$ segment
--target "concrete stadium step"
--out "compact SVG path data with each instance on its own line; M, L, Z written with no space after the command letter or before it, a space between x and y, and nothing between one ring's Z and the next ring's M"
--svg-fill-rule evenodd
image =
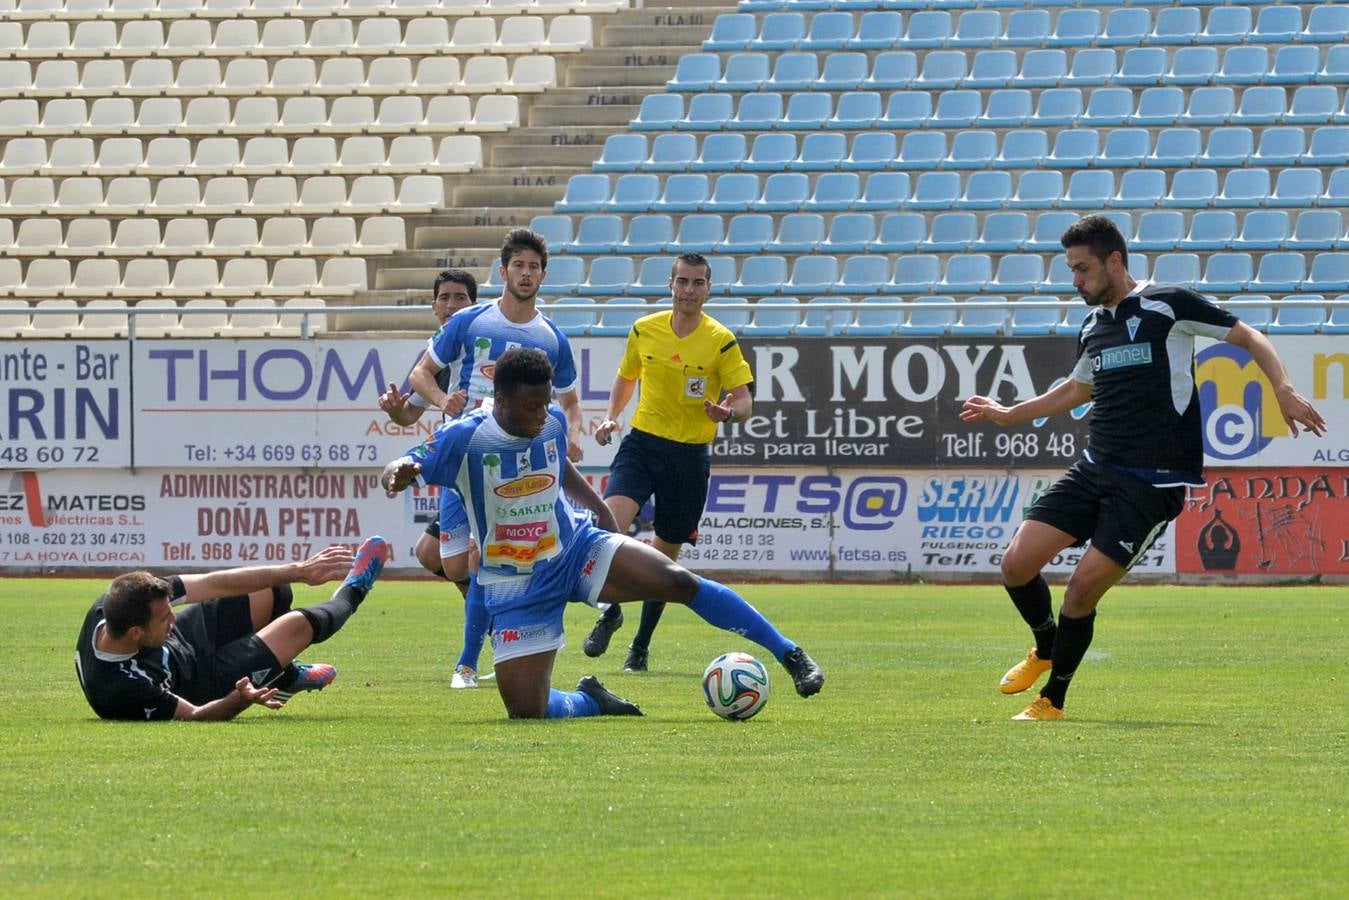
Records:
M566 85L570 87L630 87L636 78L641 78L644 85L648 77L651 81L653 90L663 90L664 84L673 78L677 67L675 63L666 65L631 65L573 66L566 71L565 78Z
M571 105L550 105L545 97L545 101L535 105L529 111L528 120L531 127L539 127L584 124L604 125L618 127L626 127L637 114L640 107L640 98L636 105L585 106Z
M699 52L700 46L697 42L676 47L643 45L624 47L598 47L587 51L582 58L586 66L620 66L637 70L653 66L667 66L672 68L676 66L680 57L686 53ZM645 76L639 76L643 82L647 80ZM569 71L575 68L569 66Z
M606 25L601 29L598 47L630 47L640 41L651 47L677 47L684 48L700 46L701 42L710 36L712 28L710 21L707 25L690 25L654 27L650 24L636 25Z
M603 141L586 145L563 145L551 146L529 145L502 145L493 148L490 155L491 165L499 167L563 166L576 168L580 171L588 171L591 164L601 156Z

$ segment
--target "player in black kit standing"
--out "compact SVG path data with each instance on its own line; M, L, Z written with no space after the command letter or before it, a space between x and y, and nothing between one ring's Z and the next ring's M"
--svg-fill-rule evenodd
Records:
M1092 400L1088 446L1081 460L1031 507L1004 554L1001 570L1005 588L1034 635L1035 647L1001 679L1001 692L1011 694L1029 690L1046 670L1050 678L1033 702L1014 718L1028 720L1061 720L1068 686L1092 639L1096 606L1181 511L1187 486L1203 486L1203 451L1199 402L1194 376L1193 339L1201 335L1228 342L1247 350L1273 387L1280 411L1295 438L1299 427L1318 436L1325 434L1325 420L1294 388L1272 344L1264 336L1187 287L1136 282L1128 273L1127 244L1116 226L1104 216L1088 215L1069 227L1061 238L1075 287L1091 309L1080 328L1077 363L1066 382L1037 397L1008 408L985 396L966 399L960 417L967 422L988 421L1004 426L1063 413ZM1040 571L1065 548L1090 542L1067 585L1057 624L1053 615L1049 587Z

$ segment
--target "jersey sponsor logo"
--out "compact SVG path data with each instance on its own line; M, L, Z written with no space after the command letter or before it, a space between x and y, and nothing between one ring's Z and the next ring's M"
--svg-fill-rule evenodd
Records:
M534 626L525 628L507 629L501 629L498 633L498 643L511 643L548 636L548 626Z
M490 564L530 564L557 546L557 537L552 534L545 534L536 544L524 545L505 543L488 543L486 549L486 558Z
M494 536L497 541L506 542L537 542L547 531L549 523L545 521L538 522L499 524L495 526Z
M502 498L513 499L540 493L549 489L556 483L556 477L549 473L541 473L528 475L510 480L493 488L494 493Z
M1126 346L1103 348L1094 365L1095 371L1107 371L1124 368L1150 365L1153 361L1151 344L1131 344Z
M1280 413L1273 388L1245 349L1223 342L1204 349L1197 354L1195 371L1201 409L1203 439L1205 454L1221 460L1236 460L1258 455L1274 438L1287 436L1289 430Z
M1141 323L1141 318L1137 316L1131 316L1125 323L1128 331L1130 342L1134 341L1139 327Z

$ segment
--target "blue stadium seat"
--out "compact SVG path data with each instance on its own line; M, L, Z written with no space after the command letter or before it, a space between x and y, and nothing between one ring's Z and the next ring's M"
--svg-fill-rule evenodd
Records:
M1275 185L1266 202L1269 207L1288 207L1305 208L1315 204L1324 190L1320 169L1306 168L1290 168L1280 170Z
M824 308L824 304L838 304L841 298L826 295L813 298L805 304L805 316L802 324L795 329L795 334L805 336L816 336L841 334L844 328L853 321L853 311L844 308L830 309Z
M1343 44L1328 48L1326 54L1324 64L1315 77L1318 82L1343 84L1349 81L1349 45Z
M899 324L895 333L912 336L938 336L947 334L956 321L957 313L954 308L923 308L929 304L946 304L955 302L955 298L948 295L933 295L914 298L914 307L909 308L907 319Z
M1041 92L1034 114L1027 120L1027 124L1033 126L1067 126L1072 124L1083 114L1084 108L1082 93L1079 88L1050 88Z
M719 253L752 254L760 253L773 238L773 216L765 214L747 213L733 216L729 222L725 239L719 242L714 249Z
M946 136L943 132L911 131L904 135L897 158L891 163L894 168L909 170L936 170L947 154Z
M1192 218L1188 235L1179 242L1179 250L1224 250L1233 245L1237 235L1237 221L1235 213L1228 210L1203 210L1195 213ZM1152 249L1140 245L1139 249Z
M635 130L666 130L674 128L685 116L684 102L681 94L652 94L643 98L637 116L629 123L629 127Z
M994 212L985 217L981 233L970 246L972 250L983 252L1014 253L1021 248L1029 236L1029 221L1027 215L1021 212Z
M1202 27L1200 10L1193 7L1173 7L1160 9L1154 22L1154 28L1147 38L1148 43L1156 45L1185 45L1195 43Z
M1086 111L1078 120L1080 124L1098 126L1125 124L1133 113L1133 90L1122 87L1099 88L1091 92Z
M1284 87L1268 85L1247 88L1243 93L1237 112L1232 115L1231 120L1232 124L1253 125L1275 124L1283 117L1286 107L1286 96Z
M711 293L718 295L730 295L730 287L737 279L736 261L733 257L714 255L707 257L711 272L712 289Z
M1223 54L1221 67L1214 77L1214 82L1220 84L1247 85L1256 85L1267 79L1267 73L1272 74L1269 59L1269 48L1262 46L1238 46L1227 48ZM1274 71L1278 68L1277 56ZM1284 48L1288 49L1305 49L1303 48Z
M1119 190L1110 205L1117 208L1152 208L1160 205L1166 191L1166 176L1162 171L1153 169L1137 169L1126 171L1121 178Z
M1242 250L1278 250L1290 237L1290 229L1289 214L1282 210L1257 210L1246 213L1241 226L1241 231L1232 241L1232 248Z
M1086 47L1094 44L1102 29L1101 16L1099 9L1070 9L1060 13L1054 32L1047 38L1047 45L1053 47Z
M544 238L550 247L561 247L571 242L573 231L573 218L568 215L550 215L533 216L529 224L530 229Z
M936 289L958 294L975 293L982 292L993 278L993 267L991 257L986 254L965 253L951 256L948 260L943 278L938 282Z
M1307 124L1326 124L1333 120L1339 107L1338 89L1332 85L1311 85L1296 88L1288 109L1281 118L1284 123Z
M1113 80L1118 70L1116 50L1109 48L1098 47L1077 50L1074 54L1070 71L1061 81L1062 86L1091 87L1105 86Z
M1349 169L1340 168L1333 171L1328 182L1326 191L1317 202L1322 206L1349 206Z
M557 202L554 207L557 212L596 212L603 208L610 195L610 185L609 176L602 174L584 174L572 176L568 181L563 199Z
M626 236L614 247L617 253L638 255L665 252L673 239L674 229L672 217L664 214L647 214L634 216L628 225ZM685 217L685 221L694 217Z
M985 49L977 52L971 64L969 74L961 81L964 88L1001 88L1009 86L1017 73L1017 59L1014 51L1003 49Z
M1227 171L1220 193L1199 205L1207 205L1210 201L1214 206L1225 207L1250 208L1263 206L1270 193L1271 185L1270 172L1266 169L1235 169ZM1212 172L1215 170L1194 170L1198 172Z
M764 296L778 293L780 287L787 279L788 271L786 259L778 255L760 255L746 258L741 266L739 279L731 285L731 293L750 296Z
M648 148L646 136L639 134L616 134L606 138L600 157L591 167L597 172L633 172L639 169L647 158Z
M872 65L871 72L861 85L864 89L881 90L901 90L909 87L917 76L917 57L912 51L887 51L877 55Z
M715 53L690 53L679 58L674 76L666 84L666 90L670 92L700 92L708 90L721 76L721 60Z
M829 293L856 295L876 294L881 292L884 284L890 276L889 261L883 256L865 255L867 256L851 256L845 259L839 281Z
M862 195L854 205L856 210L890 210L902 208L910 202L911 183L909 174L905 172L870 173L866 179Z
M1130 118L1130 125L1159 125L1163 126L1175 124L1184 112L1185 96L1180 88L1167 86L1145 88L1139 96L1137 108Z
M1260 9L1251 37L1251 43L1269 44L1290 43L1295 41L1302 31L1303 27L1301 8L1295 6L1277 6Z
M1250 290L1277 292L1297 290L1305 277L1305 258L1301 252L1276 252L1265 254L1260 261L1256 276L1250 283Z
M1299 160L1305 165L1343 165L1349 162L1349 127L1341 126L1318 127L1313 131L1309 147Z
M908 49L936 49L946 45L952 34L951 14L947 11L926 10L913 13L909 18L906 32L898 42L897 46Z
M813 88L818 90L843 91L859 89L868 74L868 61L865 53L855 52L838 52L826 55L822 73L814 82ZM785 89L771 81L772 89L780 90Z
M1203 279L1196 284L1197 289L1204 292L1231 293L1245 290L1253 276L1253 264L1251 256L1244 252L1218 252L1209 255L1205 265Z
M561 250L568 253L585 254L603 254L612 252L614 248L623 238L623 221L621 216L604 214L598 215L592 214L582 218L574 239Z
M782 211L793 211L801 209L806 200L809 190L809 177L802 173L780 172L768 176L765 182L762 195L751 205L755 211L775 212Z
M840 333L851 336L874 337L882 337L894 334L903 323L903 312L899 309L883 309L875 307L888 301L883 297L863 297L859 299L856 322L841 327Z
M965 252L978 235L978 223L974 214L961 212L943 212L932 218L929 236L920 243L920 249L926 252Z
M1277 49L1272 67L1267 67L1262 81L1266 84L1309 84L1316 80L1321 68L1320 49L1314 46L1284 46ZM1228 56L1240 50L1263 50L1268 53L1267 48L1235 47L1227 50Z
M949 169L984 169L991 165L997 153L997 137L994 131L960 131L954 137L950 153L942 160L941 167Z
M1033 112L1033 104L1031 92L1023 88L996 89L990 93L984 114L978 120L979 125L985 127L1019 127L1026 124Z
M889 294L921 294L930 292L941 277L940 258L932 254L902 255L896 262L893 276L882 287L883 292Z
M669 281L673 259L669 256L651 256L643 259L639 267L636 279L629 287L627 293L631 296L661 296L668 297L670 292Z
M854 34L854 20L851 12L841 11L818 12L812 17L807 35L798 45L803 49L828 51L844 49Z
M980 91L959 89L944 91L939 93L935 112L927 123L930 128L949 128L968 127L978 119L983 111L982 97Z
M548 314L553 323L568 337L577 337L586 335L599 319L594 298L570 297L563 297L553 301L553 307Z
M1044 280L1044 260L1041 255L1033 253L1004 254L1000 259L995 274L989 283L988 288L995 291L1024 292L1035 291Z
M758 25L756 17L748 13L730 13L717 15L713 23L712 33L703 43L703 49L709 51L746 50L755 36Z
M1170 68L1165 77L1165 83L1172 85L1207 85L1214 81L1217 75L1219 56L1216 47L1182 47L1173 54Z
M907 206L911 209L934 210L952 209L960 195L961 185L960 175L954 172L924 172L917 177L913 195L909 198Z
M1100 157L1100 135L1095 129L1071 129L1058 132L1055 139L1054 148L1046 163L1051 167L1071 169L1088 167L1094 165Z
M747 302L746 298L726 296L710 298L704 306L704 311L719 323L736 334L740 334L750 321L752 310L738 306Z
M1067 212L1042 212L1037 215L1031 236L1026 242L1023 249L1030 251L1053 251L1062 249L1060 240L1063 232L1079 218L1079 214Z
M708 87L696 88L692 86L683 89L691 91L704 91L710 88L719 91L756 91L762 87L769 76L769 64L767 54L758 52L744 52L731 55L726 62L724 74L712 81ZM689 57L681 57L680 64ZM666 89L675 89L668 84Z
M956 203L961 209L1001 209L1009 204L1012 193L1012 180L1010 172L1001 170L993 171L976 171L969 175L963 192Z
M675 124L676 129L698 131L717 131L723 129L730 118L733 110L733 102L730 96L722 94L704 94L694 94L689 102L686 115Z
M579 257L550 256L547 277L550 292L561 294L575 293L585 274L585 261Z
M782 286L782 292L788 294L805 295L826 293L837 283L840 275L839 265L837 257L830 255L803 255L796 258L792 264L790 277Z
M575 292L585 296L617 296L622 295L635 278L635 267L632 258L624 256L602 256L592 261L585 281L575 287ZM548 279L552 282L551 266Z
M1268 327L1268 334L1316 334L1326 325L1327 317L1324 297L1315 293L1293 297L1286 297L1277 312L1276 318Z
M600 304L598 308L601 317L599 323L590 327L589 334L593 336L626 336L630 331L633 324L640 318L655 309L619 309L608 304Z
M849 155L840 164L840 169L856 171L871 171L885 169L896 159L898 153L896 135L891 131L869 131L856 135L853 139Z
M1033 170L1020 173L1015 194L1008 202L1007 207L1014 208L1048 209L1056 206L1063 193L1064 185L1063 173L1051 170Z
M1039 129L1029 129L1010 132L1005 135L1000 152L993 162L994 168L1013 169L1024 169L1039 167L1049 152L1047 132Z
M698 153L697 139L693 134L679 133L666 133L657 135L652 142L650 155L640 166L641 170L655 172L674 172L690 170Z
M711 197L703 206L703 211L714 212L746 212L758 200L760 191L758 176L752 173L743 173L734 172L719 175L714 183Z
M857 173L847 172L829 172L818 176L813 193L802 205L803 210L822 211L840 211L850 209L860 195L861 187L860 177Z
M1002 33L1002 21L1001 14L995 10L978 10L961 13L954 33L947 46L975 48L993 46Z
M740 334L749 337L778 337L790 335L802 322L801 302L795 297L765 297L755 303L752 320L740 328Z
M1137 234L1130 245L1134 249L1142 251L1168 251L1176 249L1185 234L1185 220L1182 212L1170 210L1149 210L1142 213L1139 219Z
M1005 297L990 297L985 301L971 301L961 309L958 321L949 327L949 333L955 336L995 336L1003 333L1006 326L1008 315Z
M1316 254L1312 261L1308 277L1302 284L1302 289L1320 292L1349 290L1349 253L1331 252L1322 252Z
M1041 47L1045 45L1051 31L1051 18L1049 13L1042 9L1016 9L1008 14L1005 31L998 43L1002 46L1017 47Z
M887 50L897 46L902 38L903 30L903 22L900 12L873 10L862 13L855 36L847 42L848 49L861 50Z
M1218 177L1216 171L1211 169L1192 169L1177 171L1172 180L1171 189L1162 202L1164 206L1172 208L1203 208L1213 203L1218 193Z
M1179 120L1182 124L1203 125L1224 125L1236 111L1236 99L1234 90L1228 86L1206 86L1196 88L1191 92L1189 107Z
M757 50L788 50L798 48L806 35L805 16L797 12L778 12L767 14L762 18L758 35L750 41L749 48Z
M1103 209L1114 195L1116 190L1114 174L1106 170L1085 170L1072 172L1067 188L1059 206L1066 209L1095 210Z
M741 94L735 116L726 121L726 127L731 130L765 131L774 129L784 118L783 94L774 92ZM830 95L792 94L791 98L819 96L828 104ZM694 103L700 98L694 97Z
M1336 44L1343 43L1349 35L1349 8L1341 4L1314 5L1308 14L1306 27L1297 37L1298 42L1322 44Z
M1322 334L1349 334L1349 305L1331 307L1328 319L1320 328ZM1349 303L1349 295L1336 298L1342 302Z
M740 167L747 171L778 171L786 169L788 164L797 157L797 147L795 135L786 133L762 133L754 136L750 151Z
M661 186L659 178L653 174L621 174L615 183L613 196L604 204L604 210L616 212L644 212L650 209L659 197Z
M1235 167L1244 165L1254 151L1254 137L1251 129L1244 126L1216 128L1209 130L1207 144L1204 152L1198 159L1199 164L1208 166Z
M819 243L825 239L825 227L823 215L815 213L791 213L783 216L778 225L776 237L765 246L765 251L772 253L814 253Z
M1289 236L1286 221L1282 243L1288 250L1329 250L1343 248L1341 243L1345 230L1341 213L1337 210L1305 210L1299 213L1291 234ZM1268 212L1264 215L1288 215L1285 211ZM1247 217L1248 221L1258 213L1250 213Z
M1246 6L1219 6L1209 12L1203 31L1197 37L1197 43L1202 44L1237 44L1246 42L1253 27L1252 11Z
M1124 54L1119 72L1114 79L1114 84L1134 86L1153 86L1163 83L1168 62L1167 50L1159 47L1130 47Z
M1152 166L1182 168L1194 166L1203 150L1203 145L1200 130L1193 128L1166 128L1159 132L1152 153L1147 157L1146 164Z
M847 137L842 134L834 133L810 133L803 137L800 154L788 164L791 169L799 171L831 171L840 169L848 153Z
M826 120L825 127L832 129L861 130L870 128L882 114L882 102L880 93L869 91L844 92L839 98L835 114Z
M1075 293L1076 290L1073 285L1074 276L1068 268L1065 255L1061 253L1057 253L1051 258L1048 272L1044 281L1039 288L1039 293ZM1142 254L1130 254L1130 263L1137 257Z
M1149 155L1150 135L1147 129L1139 128L1114 129L1107 133L1102 156L1102 165L1113 168L1127 168L1141 165Z
M696 172L729 172L740 168L747 156L747 136L740 132L710 134L703 139L700 153L687 167Z
M967 74L967 60L965 50L943 50L926 53L919 76L913 82L913 88L930 90L953 89L957 87Z
M1098 46L1127 46L1132 47L1142 43L1152 27L1152 18L1148 10L1135 7L1124 9L1112 9L1108 15L1103 30L1094 43Z
M761 83L763 89L770 91L787 92L811 89L819 77L819 58L814 52L789 52L778 55L773 67L771 76ZM863 67L863 78L866 71Z
M666 179L663 193L649 208L662 212L696 212L709 199L710 191L708 176L702 173L680 173L671 175Z
M1034 49L1026 51L1022 59L1021 69L1012 82L1012 86L1020 88L1057 87L1062 79L1066 77L1068 70L1067 54L1062 49Z
M1041 336L1053 334L1062 317L1062 313L1057 309L1038 307L1018 307L1014 305L1011 320L1007 327L1009 334L1016 336ZM1035 297L1026 297L1027 301L1040 299Z
M1254 329L1262 332L1266 331L1273 317L1272 300L1271 296L1259 294L1240 294L1232 297L1228 307L1233 314L1241 321ZM1244 305L1248 303L1260 305Z
M831 254L845 254L866 253L869 247L877 238L877 229L875 217L868 213L843 213L834 216L830 224L827 237L817 248L819 252Z
M926 219L921 213L889 213L882 217L877 238L866 248L873 253L897 253L915 251L926 234Z
M925 127L932 114L932 95L924 91L896 91L890 95L884 116L876 123L878 127L892 129L913 129Z
M1253 164L1277 166L1292 165L1296 163L1305 151L1305 135L1302 128L1286 126L1266 129L1262 132L1257 150L1249 160Z

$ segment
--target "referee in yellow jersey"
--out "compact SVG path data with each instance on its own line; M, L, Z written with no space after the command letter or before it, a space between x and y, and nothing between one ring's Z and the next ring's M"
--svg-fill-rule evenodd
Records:
M673 262L670 283L674 308L640 318L631 328L604 419L596 431L596 439L604 446L621 427L617 420L641 381L640 398L630 426L612 463L604 500L616 518L619 531L624 533L648 499L655 498L654 547L675 561L683 543L696 544L710 473L709 448L720 422L744 420L752 411L750 387L754 377L732 332L702 311L711 290L711 266L703 255L685 252ZM624 671L646 671L648 666L649 643L666 604L645 601L639 627L624 665ZM623 619L620 606L614 603L606 610L582 644L586 656L602 656Z

